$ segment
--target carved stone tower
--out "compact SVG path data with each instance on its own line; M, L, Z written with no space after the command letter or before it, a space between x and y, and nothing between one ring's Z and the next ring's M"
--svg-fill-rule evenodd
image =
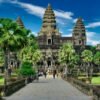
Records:
M24 25L20 17L18 17L16 21L18 25L22 28L24 28Z
M44 55L44 57L45 59L43 60L47 62L47 66L53 66L54 62L55 64L54 58L56 57L54 57L56 53L58 50L57 50L59 46L60 42L60 34L58 29L57 28L56 24L56 20L54 12L52 9L51 5L49 3L48 6L45 11L43 18L42 28L41 29L39 33L38 34L38 40L39 46Z
M77 21L73 31L73 42L74 46L82 46L82 47L86 45L86 33L84 24L82 20L82 18L79 18Z
M60 37L60 34L57 28L56 24L56 20L54 12L52 9L50 4L48 4L48 6L46 10L45 11L44 17L43 18L43 22L41 30L38 34L40 37L46 37L44 41L46 43L43 43L43 44L48 45L53 45L55 43L56 45L59 41L56 40L58 39L55 39ZM42 41L41 43L42 45Z

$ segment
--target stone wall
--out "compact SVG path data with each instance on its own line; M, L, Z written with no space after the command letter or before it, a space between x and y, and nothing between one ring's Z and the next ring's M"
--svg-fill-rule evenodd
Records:
M9 84L4 87L4 95L7 96L11 95L12 94L18 90L25 86L25 79L21 79L23 80L19 80Z
M69 82L75 87L84 93L88 95L93 96L93 100L100 100L100 84L99 86L95 86L88 84L85 83L79 80L69 77L67 78L62 78L65 80Z
M100 86L96 86L94 87L93 88L93 100L100 100Z

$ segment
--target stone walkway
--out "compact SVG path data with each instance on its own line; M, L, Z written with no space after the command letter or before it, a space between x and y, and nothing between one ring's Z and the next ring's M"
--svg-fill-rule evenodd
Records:
M49 77L46 79L42 77L41 77L39 81L40 82L36 82L29 84L25 87L20 90L12 95L6 98L6 100L92 100L92 98L82 93L67 82L59 78L54 79L51 77Z

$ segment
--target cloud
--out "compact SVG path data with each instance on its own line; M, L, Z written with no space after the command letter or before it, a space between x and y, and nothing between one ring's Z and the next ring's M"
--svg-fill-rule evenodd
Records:
M37 32L33 32L31 33L35 35L33 36L37 36L38 35Z
M100 40L97 40L97 36L98 37L96 32L92 32L88 31L86 32L87 38L87 44L96 45L100 43ZM95 37L96 37L96 38L95 39Z
M9 3L17 4L18 5L24 9L26 12L27 10L27 13L37 16L41 18L42 18L45 12L45 10L46 8L39 6L27 3L16 1L18 0L7 0L5 1L9 1ZM57 18L57 23L61 23L59 24L65 25L67 20L69 20L73 21L74 19L72 17L74 14L72 12L68 12L60 10L54 10L54 12ZM2 0L2 1L3 1L4 0Z
M100 27L100 22L93 22L95 23L91 23L86 26L86 28L91 28Z
M78 19L79 18L77 18L73 20L73 23L76 23Z
M67 12L60 10L54 10L56 16L61 18L68 19L73 19L72 16L75 15L71 12Z
M41 18L42 18L45 11L45 8L34 5L26 3L18 2L16 2L16 3L26 10L29 14L32 14L37 16Z
M61 36L63 37L72 37L72 33L68 33L70 34L65 34Z
M43 17L45 10L45 8L43 7L38 6L26 3L19 2L15 2L18 4L23 8L29 13L40 17ZM59 10L54 10L56 16L61 18L68 19L72 19L73 13L71 12L66 12Z

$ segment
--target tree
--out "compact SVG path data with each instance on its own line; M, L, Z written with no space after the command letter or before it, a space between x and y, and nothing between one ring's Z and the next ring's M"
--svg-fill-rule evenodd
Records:
M40 62L41 57L42 59L42 54L40 50L39 49L38 45L34 36L32 34L27 38L28 40L27 39L28 43L27 46L23 48L19 53L18 51L18 55L20 59L22 62L27 61L34 64L32 65L35 65L39 60Z
M35 75L36 73L35 69L33 69L32 64L33 63L28 62L23 62L21 66L19 71L20 73L23 77L27 77Z
M91 70L91 74L93 70L93 69L91 65L89 64L92 64L93 59L93 55L92 51L88 50L84 50L81 55L82 59L82 61L85 63L87 76L88 78Z
M29 33L29 31L23 28L21 28L16 24L17 23L9 19L5 19L1 18L0 21L0 47L3 49L5 57L5 68L8 68L8 65L10 65L9 62L10 56L10 52L15 52L22 48L26 45L27 42L26 39Z
M90 50L91 50L93 54L96 53L96 46L90 46Z
M59 60L61 63L65 63L66 64L67 72L69 69L69 67L74 66L72 65L77 63L77 59L78 57L75 53L75 51L72 44L70 43L64 43L60 49L59 52L58 56ZM76 56L77 56L77 57L76 58Z
M100 51L96 52L96 54L94 55L94 59L93 60L96 65L99 65L97 66L100 67ZM99 68L99 72L100 72L100 68Z
M2 49L0 47L0 67L3 67L4 65L4 53Z

